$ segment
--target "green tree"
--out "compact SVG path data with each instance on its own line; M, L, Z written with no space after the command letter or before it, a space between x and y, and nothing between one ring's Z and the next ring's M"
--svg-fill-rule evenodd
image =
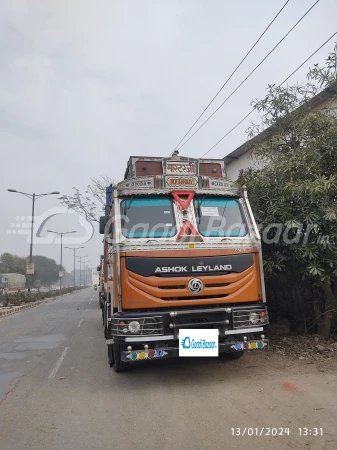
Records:
M59 268L60 266L52 259L48 258L44 256L37 255L33 256L34 270L33 280L33 284L38 280L45 286L50 286L58 280Z
M337 96L337 67L336 50L329 55L323 68L316 65L308 73L307 82L301 85L283 87L269 86L267 96L262 100L253 102L256 109L262 113L262 121L260 125L254 125L247 131L250 138L265 131L269 139L252 144L253 158L263 167L258 169L252 168L241 172L239 182L247 185L249 195L256 218L262 228L264 237L269 244L264 243L264 264L267 277L273 276L280 271L288 272L289 276L297 272L299 280L304 278L309 280L320 295L316 297L315 308L319 333L328 338L330 334L333 315L337 310L337 262L336 258L337 244L337 125L336 114L330 103L322 109L315 109L310 99L321 89L328 89ZM271 227L272 223L281 225Z
M7 252L0 255L0 273L16 273L25 275L26 273L26 268L27 260L26 258L17 256Z

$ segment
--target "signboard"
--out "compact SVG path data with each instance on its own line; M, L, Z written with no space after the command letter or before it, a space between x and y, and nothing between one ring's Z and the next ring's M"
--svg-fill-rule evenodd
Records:
M166 164L166 174L169 175L181 175L196 174L196 166L195 162L187 161L168 161L167 159Z
M218 188L220 189L235 188L237 187L234 183L224 179L215 179L210 178L209 181L209 188L214 189Z
M198 187L199 181L197 176L186 177L182 176L172 176L168 177L169 176L165 177L165 183L166 187L171 188L193 188Z
M59 271L59 278L65 277L64 276L64 271Z
M27 275L33 275L34 273L34 263L27 263L26 272Z
M126 180L118 184L118 189L153 189L154 187L154 180L153 176L148 178L139 178L136 180Z

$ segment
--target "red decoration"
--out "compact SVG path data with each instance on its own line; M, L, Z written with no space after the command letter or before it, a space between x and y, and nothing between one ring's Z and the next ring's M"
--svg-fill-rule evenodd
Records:
M187 209L189 206L194 196L195 192L193 191L187 191L182 190L178 191L172 191L172 195L176 201L180 206L183 209ZM187 194L187 199L181 198L182 196L186 196Z
M177 237L177 240L181 238L181 236L185 235L186 230L189 229L190 229L191 233L191 235L200 236L198 232L188 220L186 220L183 225Z

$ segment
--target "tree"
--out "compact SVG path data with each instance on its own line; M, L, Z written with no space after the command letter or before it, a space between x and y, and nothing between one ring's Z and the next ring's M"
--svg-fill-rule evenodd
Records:
M26 258L23 258L16 255L11 254L7 252L0 255L0 273L16 273L25 275L26 273L26 266L27 262Z
M33 285L38 281L40 281L42 285L46 286L50 286L58 280L59 270L60 265L56 264L55 260L42 256L37 255L33 257L34 269L34 273L32 281L33 281Z
M74 187L73 186L74 194L68 196L64 194L61 198L61 204L83 216L84 216L87 221L94 221L99 222L99 217L102 215L101 211L104 210L104 206L106 201L106 187L115 184L114 180L108 176L103 176L100 178L91 178L92 184L88 185L84 194L81 193L78 188Z
M330 54L323 68L316 65L308 73L307 82L301 85L282 87L269 85L267 96L262 100L253 102L256 109L263 114L261 125L253 125L248 131L248 136L252 137L268 129L269 139L252 145L253 158L265 164L261 170L252 168L241 172L239 182L247 185L252 206L258 222L264 231L264 264L267 278L282 271L289 275L297 274L298 280L309 279L313 287L320 295L316 296L315 307L319 333L328 338L330 333L333 315L337 310L337 168L337 118L330 104L322 110L315 109L309 99L322 88L334 89L337 99L337 62L336 49ZM273 227L269 224L282 224Z
M33 256L34 270L34 274L32 277L32 284L34 287L39 289L42 285L49 286L54 282L58 280L59 271L63 270L66 277L68 275L63 267L56 263L55 260L42 256L37 255ZM29 259L28 257L21 257L7 253L3 253L0 257L0 273L16 273L26 275L26 266Z
M40 280L36 279L34 282L34 283L33 287L38 289L38 292L40 292L40 287L41 289L42 284Z

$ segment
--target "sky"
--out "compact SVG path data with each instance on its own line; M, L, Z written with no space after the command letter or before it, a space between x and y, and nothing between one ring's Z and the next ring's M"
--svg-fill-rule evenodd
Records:
M59 0L55 2L43 0L1 0L0 5L0 148L1 160L0 195L1 216L0 227L0 253L9 252L22 256L29 254L28 232L32 202L22 195L7 192L8 188L29 193L45 193L56 191L69 195L75 187L84 191L91 178L106 175L121 182L129 155L168 156L258 37L283 5L286 0L231 0ZM336 31L337 0L321 0L310 13L224 106L179 152L184 156L199 157L250 111L250 100L265 96L267 85L281 82L318 47ZM67 213L55 195L37 199L35 210L37 229L46 220L34 245L34 252L60 261L60 242L47 233L48 228L55 231L76 231L65 245L83 247L77 251L90 266L97 267L102 249L102 240L95 223L93 238L91 225L83 223L77 215ZM316 0L291 0L210 108L210 113L224 100L309 8ZM246 141L247 120L210 153L207 157L222 158ZM304 81L309 66L321 62L333 48L332 40L288 82ZM73 250L63 249L63 263L69 272L73 267Z

